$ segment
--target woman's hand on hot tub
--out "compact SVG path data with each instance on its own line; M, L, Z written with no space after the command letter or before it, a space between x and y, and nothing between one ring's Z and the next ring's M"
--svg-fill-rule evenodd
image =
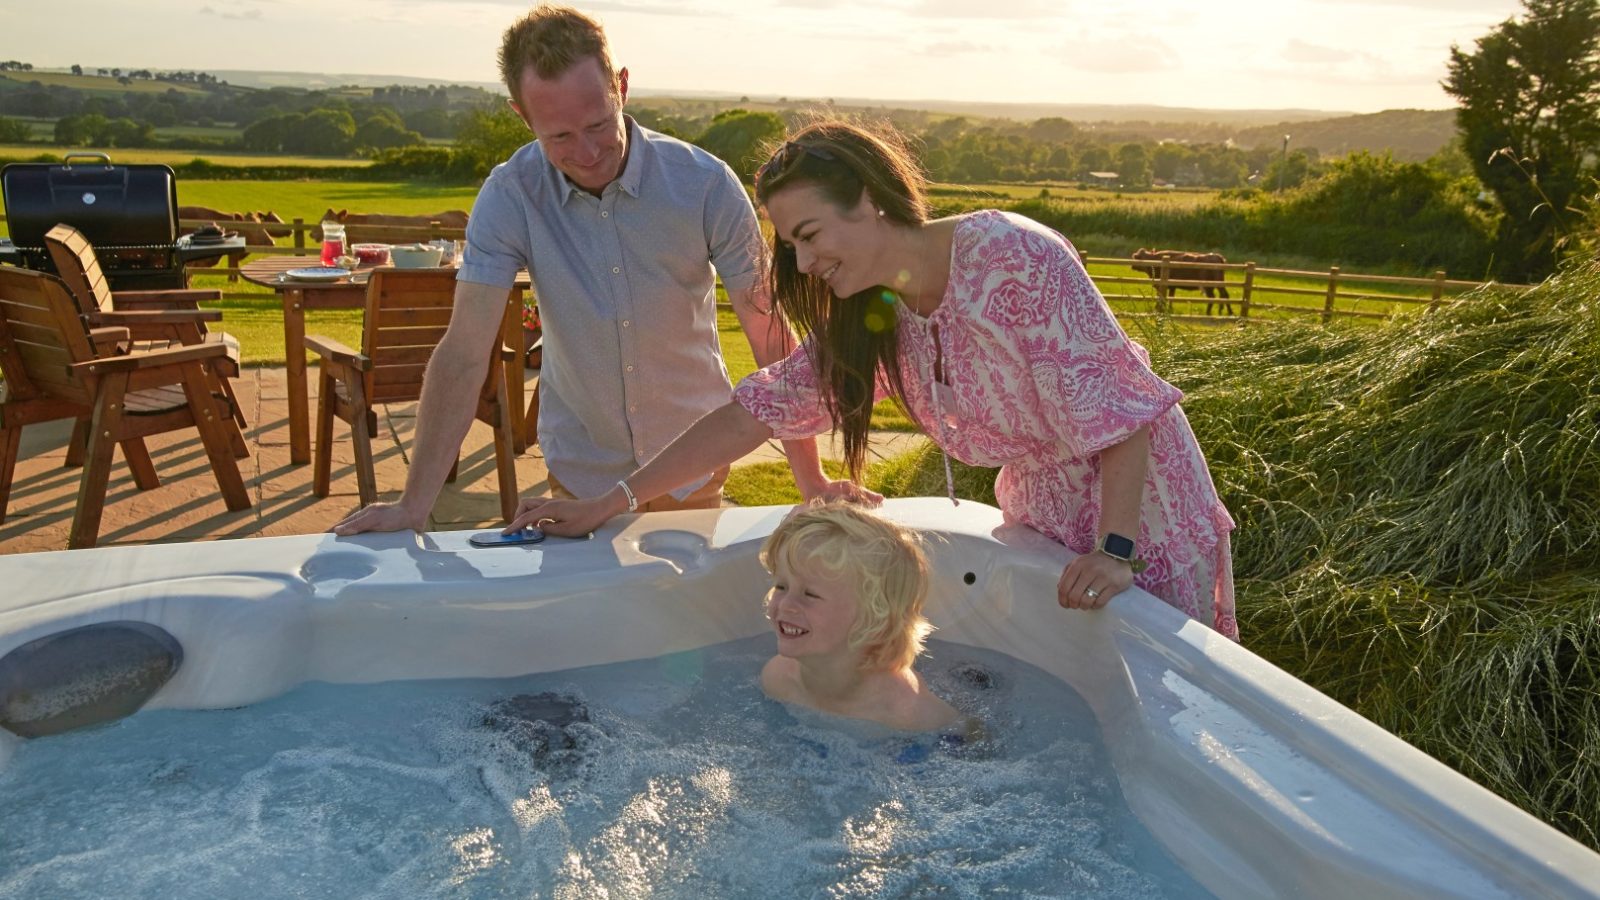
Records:
M616 515L626 511L626 499L619 501L611 495L620 493L615 491L601 496L585 500L562 500L547 498L531 498L520 501L516 516L504 532L508 534L525 527L533 527L553 535L571 537L587 535Z
M1098 609L1103 607L1115 596L1133 584L1134 575L1130 564L1098 552L1092 552L1075 558L1065 569L1058 583L1058 602L1062 607L1072 609Z

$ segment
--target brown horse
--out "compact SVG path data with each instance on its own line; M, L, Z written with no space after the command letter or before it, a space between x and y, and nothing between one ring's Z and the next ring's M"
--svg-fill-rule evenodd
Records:
M1232 302L1211 303L1218 293L1224 302L1231 299L1224 283L1224 270L1184 265L1197 263L1216 264L1226 263L1226 258L1221 253L1201 253L1140 248L1131 255L1132 259L1148 262L1132 264L1132 268L1145 274L1159 283L1162 259L1168 261L1167 276L1170 281L1215 282L1215 285L1167 285L1164 293L1161 284L1157 284L1158 299L1163 304L1176 290L1200 290L1207 299L1206 315L1212 315L1214 305L1222 307L1225 315L1234 315Z
M336 221L346 225L347 238L351 244L374 242L398 244L422 242L428 240L427 229L435 225L443 229L465 230L468 220L468 212L461 210L448 210L428 215L398 215L375 213L352 213L347 210L334 210L329 208L320 221ZM311 233L314 241L321 241L320 226Z
M283 224L283 220L273 211L253 211L249 213L227 212L201 206L179 206L178 213L180 220L206 220L214 223L224 230L235 230L245 238L246 248L254 246L265 247L275 246L275 237L287 236L292 231L287 228L274 228L269 226ZM192 267L208 268L216 265L222 257L220 253L216 256L191 259L187 264ZM237 267L240 261L252 251L248 249L228 251L227 255L232 266Z

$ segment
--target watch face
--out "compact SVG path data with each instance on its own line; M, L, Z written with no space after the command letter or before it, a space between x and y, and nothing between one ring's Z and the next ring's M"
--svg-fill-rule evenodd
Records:
M1134 556L1135 548L1133 540L1124 536L1113 533L1108 533L1103 540L1102 547L1107 554L1121 559L1128 560Z

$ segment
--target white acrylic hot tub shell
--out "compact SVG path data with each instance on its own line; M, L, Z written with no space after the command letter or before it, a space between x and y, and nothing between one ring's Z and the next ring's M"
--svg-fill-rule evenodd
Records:
M889 516L944 536L932 544L936 578L928 612L941 639L999 650L1060 676L1093 706L1131 808L1197 880L1221 897L1600 897L1600 857L1286 674L1140 591L1129 592L1098 613L1066 612L1055 604L1054 585L1068 552L1034 533L1004 526L997 510L979 504L905 499L885 505ZM185 647L185 664L149 707L229 707L277 696L304 681L365 682L407 678L499 677L656 656L758 634L766 629L759 602L765 579L755 552L788 509L774 506L619 518L589 541L550 540L535 547L470 548L466 533L310 536L0 556L0 656L34 638L93 622L136 619L168 629ZM0 766L18 740L0 731Z

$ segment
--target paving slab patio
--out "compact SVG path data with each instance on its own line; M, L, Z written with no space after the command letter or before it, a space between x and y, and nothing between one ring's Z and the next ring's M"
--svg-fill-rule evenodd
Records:
M245 437L251 456L238 461L253 506L235 513L226 508L195 432L181 430L147 440L161 485L149 491L138 491L118 449L114 457L101 527L99 546L321 533L359 506L352 449L345 424L336 423L330 496L318 499L311 491L312 465L291 465L289 457L285 371L282 367L246 368L235 382L235 392L250 424ZM0 526L0 554L66 549L82 470L64 466L71 422L63 421L25 427L7 514ZM490 428L475 421L461 450L457 481L445 485L429 520L430 531L496 527L501 523ZM403 489L410 457L416 403L381 406L374 451L379 499L396 500ZM547 471L537 444L516 459L519 492L535 497L548 491ZM877 457L901 452L922 436L886 433L874 436L871 452ZM770 441L740 463L784 459L779 443ZM823 455L838 458L836 442L824 440ZM313 411L318 379L310 378Z

